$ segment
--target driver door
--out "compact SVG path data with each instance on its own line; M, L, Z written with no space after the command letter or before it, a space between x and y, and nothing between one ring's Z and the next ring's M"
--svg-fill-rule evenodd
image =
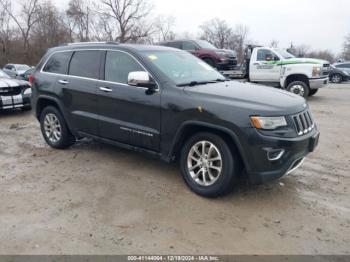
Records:
M124 51L111 50L106 52L104 67L102 80L98 81L97 89L99 120L99 136L105 138L119 142L155 151L159 151L160 137L160 90L149 93L147 88L139 87L128 85L128 76L130 72L141 71L146 71L144 67L132 56Z
M252 81L273 82L279 82L281 66L279 62L280 60L278 56L273 52L271 50L262 48L258 48L256 51L255 59L251 59L250 72L250 77Z

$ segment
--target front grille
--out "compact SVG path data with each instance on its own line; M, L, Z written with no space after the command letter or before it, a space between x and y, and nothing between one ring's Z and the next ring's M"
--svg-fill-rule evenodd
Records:
M21 93L22 89L22 87L20 86L16 86L14 87L10 87L0 88L0 95L5 96L10 96L19 95Z
M323 64L322 75L324 76L328 76L330 72L330 65L328 64Z
M293 116L293 121L298 135L300 136L308 133L312 131L315 127L315 125L310 113L307 109L306 111L303 112Z

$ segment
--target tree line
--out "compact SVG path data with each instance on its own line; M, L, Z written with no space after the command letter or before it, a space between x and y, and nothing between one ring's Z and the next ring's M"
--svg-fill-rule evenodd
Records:
M18 63L25 63L31 65L36 65L47 49L64 43L92 41L113 41L123 43L143 43L152 44L163 41L190 38L199 38L207 40L219 48L235 50L239 61L243 61L245 45L257 43L249 39L249 28L241 23L232 27L224 20L215 18L204 23L199 27L199 32L196 36L187 32L180 34L174 32L176 22L174 17L161 15L154 17L152 10L154 6L145 0L71 0L63 11L59 9L49 0L30 0L18 2L16 7L11 0L0 0L0 67L9 62ZM335 55L328 51L313 51L305 46L293 47L297 54L323 58L331 61L335 61ZM345 38L343 58L350 59L350 35ZM278 41L272 41L270 45L277 46Z

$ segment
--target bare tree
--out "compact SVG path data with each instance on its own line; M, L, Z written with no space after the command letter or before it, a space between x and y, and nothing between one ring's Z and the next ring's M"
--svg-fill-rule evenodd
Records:
M230 40L232 40L233 35L232 28L230 28L225 20L222 20L218 18L214 18L214 19L208 21L201 25L200 28L202 30L201 39L204 39L210 42L214 45L219 48L228 48Z
M5 3L6 0L0 0L0 4L16 24L22 35L23 40L23 44L25 59L27 62L29 59L29 39L31 31L33 27L38 20L38 18L37 13L39 4L39 0L29 0L22 4L21 5L21 10L19 14L15 14L12 10L8 8Z
M293 45L293 43L291 43L291 46L286 50L297 57L306 57L309 52L310 54L311 48L311 47L307 45L303 44L296 46Z
M138 39L148 37L151 31L151 25L148 25L144 22L146 17L150 14L151 6L144 0L100 0L104 8L101 12L104 16L110 18L105 22L111 22L116 26L109 26L108 30L110 35L114 35L114 40L122 43L127 42L135 42L135 39Z
M0 9L0 54L1 52L0 60L0 64L4 64L8 62L9 49L12 33L12 31L10 27L10 16L9 16L7 11L5 10L11 10L11 2L8 0L2 2L4 6L4 8L1 4Z
M270 47L275 48L277 48L279 43L277 40L272 40L270 43Z
M31 38L32 47L31 48L31 53L35 54L36 57L41 57L45 53L47 49L51 47L56 46L62 43L69 42L70 38L69 30L64 22L64 17L50 1L42 3L38 8L37 14L38 18L38 22L33 26ZM35 61L32 62L35 63Z
M175 38L175 33L173 32L173 28L175 24L175 18L172 16L166 16L160 15L155 19L154 26L156 30L157 35L156 37L158 42L165 41L174 40Z
M346 60L350 60L350 34L348 34L345 38L343 45L343 58Z
M238 61L239 63L243 63L244 59L244 55L245 47L247 40L247 39L249 32L249 28L245 25L241 24L237 24L235 27L234 32L234 37L236 41L236 46L235 50L237 54Z
M78 40L82 42L85 41L89 41L90 39L90 25L92 17L91 3L87 0L72 0L69 2L69 6L65 13L70 21L71 28L73 32L77 35Z

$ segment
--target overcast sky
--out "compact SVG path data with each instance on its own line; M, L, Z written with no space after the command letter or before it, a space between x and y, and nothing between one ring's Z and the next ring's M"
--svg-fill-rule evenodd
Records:
M279 47L287 48L292 41L295 45L305 44L310 46L314 49L328 49L336 53L341 52L343 40L345 35L350 32L350 0L149 0L154 6L153 15L161 14L174 16L176 20L175 32L180 33L187 32L192 33L196 36L199 30L198 27L205 21L217 17L226 20L229 24L233 26L238 23L246 24L250 28L249 38L263 45L267 45L274 39L279 42ZM51 0L60 8L64 8L70 0Z

